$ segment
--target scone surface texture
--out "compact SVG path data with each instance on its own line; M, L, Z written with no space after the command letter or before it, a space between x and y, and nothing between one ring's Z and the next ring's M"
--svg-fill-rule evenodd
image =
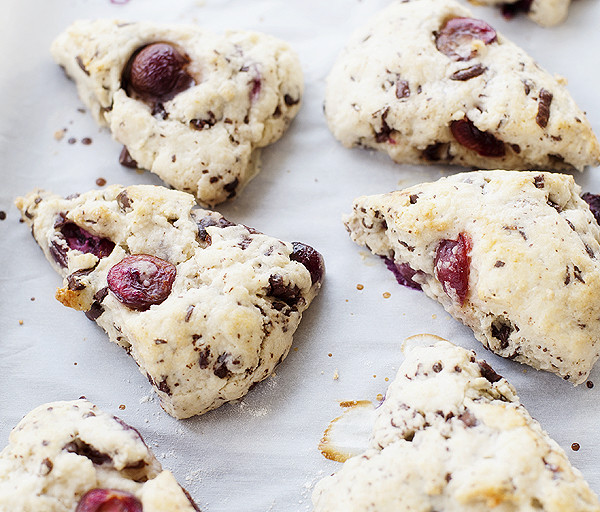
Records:
M65 305L84 312L107 332L111 340L129 352L155 389L165 410L178 419L201 414L246 394L252 385L268 377L287 354L302 314L319 290L324 270L321 254L305 244L283 242L240 224L233 224L215 212L198 208L190 194L150 185L124 187L114 185L100 191L93 191L67 199L39 190L17 200L17 204L49 261L65 279L55 297Z
M355 33L336 61L328 77L325 104L326 117L332 133L344 146L373 148L387 153L395 162L414 164L453 164L488 169L539 169L552 170L579 169L600 163L600 147L589 123L566 89L564 81L541 69L531 57L482 20L473 19L470 11L452 0L415 0L404 2L396 0Z
M557 374L575 384L584 382L599 355L600 323L600 229L586 202L579 197L581 190L570 175L528 171L479 171L455 175L387 194L361 197L355 200L353 212L344 219L352 240L393 262L399 272L411 271L413 284L441 303L452 316L469 326L484 345L499 355Z
M8 446L0 453L0 512L74 512L78 510L101 510L97 508L78 508L78 504L85 501L84 496L90 491L124 495L131 508L107 508L113 510L156 512L193 512L199 510L169 471L163 471L160 464L147 446L137 430L85 400L52 402L39 406L25 416L10 434ZM101 506L102 501L97 501L97 506Z
M521 404L514 388L484 361L476 359L475 353L441 340L429 347L415 347L409 352L377 413L369 448L362 454L349 459L338 472L321 480L315 487L313 502L315 512L390 512L399 510L461 512L532 512L542 510L550 512L590 512L600 510L600 503L578 470L572 467L562 449L548 435Z
M114 138L124 145L124 163L152 171L174 188L194 194L202 204L212 206L235 196L258 171L259 149L279 139L299 109L303 88L303 79L298 57L284 41L261 33L240 31L217 35L193 25L165 25L148 22L129 23L115 20L81 20L74 23L55 39L51 49L54 59L75 82L81 99L100 125L109 127ZM162 48L145 58L143 52L160 43ZM165 79L160 72L166 68L172 71Z

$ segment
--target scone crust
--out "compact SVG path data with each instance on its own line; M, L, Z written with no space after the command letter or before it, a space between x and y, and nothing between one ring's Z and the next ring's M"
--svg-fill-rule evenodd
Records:
M164 511L164 503L169 503L169 510L175 512L192 512L197 510L169 471L164 471L137 431L117 418L105 413L86 400L52 402L39 406L25 416L10 434L8 446L0 453L0 512L26 511L57 512L74 511L82 496L92 488L113 489L133 494L142 504L144 511L153 512Z
M452 0L415 0L404 2L397 0L355 33L336 61L328 77L325 106L327 120L333 135L347 147L367 147L386 152L395 162L417 164L446 163L488 169L579 169L600 164L600 147L588 121L567 91L564 79L550 75L522 50L498 32L496 40L488 44L476 39L472 44L475 56L465 61L454 61L436 48L436 36L449 18L473 17L470 11ZM468 119L475 128L504 142L505 156L484 156L458 143L451 131L450 123ZM538 115L548 101L548 94L552 94L546 126ZM480 74L469 79L458 79L454 74L477 69Z
M343 512L364 511L391 512L400 510L460 512L507 512L543 510L550 512L590 512L600 510L600 503L578 470L571 466L565 453L546 433L521 404L513 387L473 353L442 340L433 346L413 348L401 366L395 380L387 390L385 400L378 410L369 449L362 454L349 459L338 472L320 481L315 488L313 499L315 512Z
M500 355L559 375L575 384L584 382L600 353L600 243L600 229L587 205L579 196L581 190L571 176L552 173L515 171L480 171L459 174L392 193L358 198L354 204L354 212L344 219L352 239L377 254L411 266L418 273L414 279L420 282L425 293L440 302L450 314L472 328L476 337L488 348ZM450 297L435 275L434 262L437 249L442 240L456 240L462 232L471 240L468 292L464 304Z
M64 278L64 286L57 291L57 298L67 306L87 312L109 335L110 339L130 353L156 390L165 411L178 418L201 414L246 394L251 386L269 376L288 353L303 312L318 292L322 281L313 282L307 266L291 258L294 246L244 226L225 221L220 214L196 207L192 195L155 186L114 186L67 199L39 190L17 200L17 204L47 258ZM165 301L141 312L125 306L107 287L107 276L110 269L130 254L148 254L170 262L177 272L170 294ZM100 259L93 254L68 249L64 244L60 229L65 222L73 223L94 235L114 241L115 247L109 255ZM59 246L65 251L66 267L60 265L54 254Z
M78 20L56 38L50 49L54 58L75 82L81 99L88 106L97 122L110 128L114 138L125 146L139 167L152 171L174 188L194 194L205 205L213 205L235 196L258 171L259 149L279 139L299 109L303 88L303 79L298 57L286 43L267 34L239 31L217 35L193 25L164 25L148 22L129 23L116 20ZM162 103L162 112L154 113L148 103L129 96L123 88L122 74L132 55L140 48L155 42L169 42L190 59L188 70L195 82L193 86Z

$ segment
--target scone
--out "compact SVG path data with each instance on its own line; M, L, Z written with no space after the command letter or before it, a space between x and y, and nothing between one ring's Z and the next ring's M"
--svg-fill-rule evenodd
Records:
M118 418L105 413L86 400L78 400L47 403L36 408L25 416L10 434L8 446L0 453L0 512L38 511L51 512L95 512L99 511L148 512L191 512L200 510L169 471L164 471L138 432Z
M116 185L64 199L48 192L38 190L16 201L35 238L54 267L64 278L64 285L55 295L64 305L83 311L105 329L111 340L130 353L156 390L165 410L178 419L200 414L245 395L252 385L268 377L288 353L302 314L319 291L324 270L322 256L312 248L299 242L286 243L242 225L233 224L217 213L198 208L190 194L150 185L123 187Z
M600 503L578 470L572 467L564 451L548 435L521 404L514 388L484 361L476 359L474 352L457 347L446 341L439 341L430 347L414 347L408 354L377 413L369 448L363 453L348 460L338 472L319 481L313 494L314 512L391 512L402 511L495 512L599 512Z
M558 25L566 20L571 0L470 0L473 4L480 5L491 5L500 7L504 16L509 19L520 13L526 13L531 20L542 26L547 27Z
M353 212L344 219L353 240L386 259L401 280L414 287L420 287L429 296L439 301L450 314L471 328L478 339L488 348L500 355L559 375L575 384L584 383L600 352L600 229L586 202L579 197L580 189L571 176L533 171L479 171L459 174L399 191L355 199Z
M279 139L299 109L303 86L302 72L297 56L285 42L264 34L239 31L216 35L192 25L164 25L147 22L128 23L114 20L80 21L74 23L52 43L51 51L55 60L75 82L80 96L100 125L109 127L115 139L125 146L121 156L121 163L150 170L174 188L194 194L204 205L214 205L236 195L257 172L259 149Z
M600 164L600 147L588 121L566 90L564 79L556 78L542 69L525 52L496 31L484 21L471 18L470 11L452 0L396 0L363 28L358 30L336 61L327 80L325 108L328 124L335 137L348 147L359 146L385 151L395 162L415 164L442 163L485 168L562 170Z

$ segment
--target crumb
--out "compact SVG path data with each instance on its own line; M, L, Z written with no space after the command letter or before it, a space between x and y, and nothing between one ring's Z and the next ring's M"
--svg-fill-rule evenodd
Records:
M571 448L574 451L578 451L580 449L580 445L577 443L572 443Z
M67 142L69 143L67 144L71 144L71 145L76 143L77 141L77 139L73 137L72 137L70 138L69 138Z
M590 380L589 379L586 383L586 385L588 389L592 389L594 387L594 383Z
M84 137L83 139L82 137L81 143L85 145L89 145L92 144L93 141L92 140L90 137Z
M332 353L328 353L328 357L332 357Z
M333 380L338 380L339 378L339 374L337 369L334 371Z
M358 290L362 290L364 289L364 285L360 284L357 284L356 287Z
M380 393L376 395L376 399L379 401L382 401L384 397L382 397L384 396Z
M53 136L56 141L58 141L62 140L66 133L67 129L65 128L64 128L63 129L55 131Z
M35 301L36 300L35 297L31 297L30 300L31 301Z
M434 321L437 317L437 315L436 314L432 314L432 319L434 319Z
M23 320L19 320L19 325L21 325L21 327L24 323L24 321Z
M86 110L83 108L81 107L77 109L78 112L84 114L86 113Z
M105 186L107 182L105 178L100 177L98 178L97 178L95 182L97 186L101 187Z
M293 351L294 349L294 352L296 352L298 351L298 347L294 347Z
M377 377L375 373L373 376L373 378L376 378Z
M127 407L123 404L120 404L119 406L119 410L125 410L126 408Z
M383 294L383 298L387 298L386 299L391 297L391 293L387 292L384 292Z
M7 216L6 212L2 211L0 211L0 220L5 220Z
M76 367L78 363L76 362L73 363Z
M384 380L386 381L384 382L386 382L390 381L389 380L388 376L387 378L386 376Z

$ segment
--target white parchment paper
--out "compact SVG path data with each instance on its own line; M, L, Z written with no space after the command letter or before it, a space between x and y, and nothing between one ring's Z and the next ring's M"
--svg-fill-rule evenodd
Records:
M121 6L108 0L4 0L0 26L0 209L8 214L0 224L0 448L6 444L10 430L29 410L44 402L84 396L139 429L165 468L171 469L204 511L309 511L313 483L339 466L321 456L316 447L327 423L341 412L339 400L374 399L386 389L401 361L400 342L410 335L429 331L475 351L515 385L525 405L568 454L596 491L600 494L600 442L597 435L600 416L600 364L590 375L596 387L574 387L558 378L497 357L483 349L469 330L449 317L438 304L418 292L400 287L382 262L351 242L340 220L357 195L381 193L452 173L459 169L394 165L385 155L343 148L329 133L322 112L325 77L351 32L390 0L131 0ZM322 292L304 316L289 356L277 369L277 374L255 388L244 399L197 418L177 422L161 410L148 382L128 356L82 314L65 308L53 298L60 280L47 263L12 203L15 197L39 186L65 195L95 188L97 178L120 184L161 183L155 175L128 170L117 164L120 147L106 130L100 130L78 100L75 88L51 59L48 48L53 38L75 19L97 17L196 23L210 30L254 29L288 40L302 58L306 87L302 110L283 139L263 152L262 171L236 200L216 208L232 221L243 223L284 240L303 241L318 249L325 256L327 273ZM544 68L568 78L571 92L600 135L600 1L578 0L572 6L567 23L546 30L523 18L507 22L492 8L473 8L474 12L532 54ZM586 191L600 192L599 168L574 176ZM65 137L57 142L54 132L65 129ZM81 144L83 137L91 137L92 145ZM582 448L575 452L570 448L575 441Z

